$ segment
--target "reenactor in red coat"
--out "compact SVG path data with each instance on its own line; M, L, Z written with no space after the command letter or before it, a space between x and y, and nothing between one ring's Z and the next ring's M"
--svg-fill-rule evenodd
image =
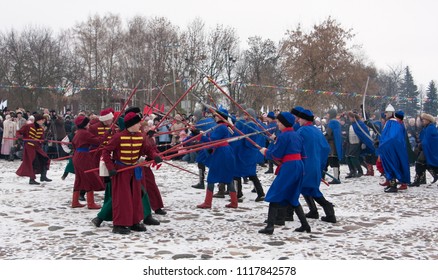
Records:
M50 166L50 160L46 153L43 150L41 141L44 137L44 131L43 124L46 120L41 114L36 114L34 123L24 125L21 129L16 132L16 135L20 142L23 141L23 157L22 162L16 173L19 176L23 176L30 177L29 184L37 185L41 184L35 180L37 174L41 174L40 179L41 182L48 182L53 181L47 177L47 171Z
M111 191L112 196L113 226L113 233L124 234L128 234L131 230L136 231L146 231L145 225L140 222L144 219L142 200L142 190L141 188L143 167L139 166L122 172L116 170L135 165L141 156L145 156L154 159L157 164L162 161L153 147L140 131L141 121L141 117L133 112L129 112L124 118L125 130L115 134L104 148L102 154L103 159L111 177L112 188Z

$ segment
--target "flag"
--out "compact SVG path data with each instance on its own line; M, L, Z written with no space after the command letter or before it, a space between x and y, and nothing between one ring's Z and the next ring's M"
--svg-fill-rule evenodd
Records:
M160 110L163 114L165 109L165 108L164 104L162 104Z
M1 101L0 106L0 110L5 110L3 109L7 108L8 104L7 106L7 100L3 100L5 101Z

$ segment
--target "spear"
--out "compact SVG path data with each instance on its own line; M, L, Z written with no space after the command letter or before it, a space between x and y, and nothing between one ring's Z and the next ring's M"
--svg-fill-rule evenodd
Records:
M259 124L257 120L256 120L242 107L227 93L204 71L198 67L196 66L194 66L200 73L206 77L208 81L214 85L220 91L242 111L246 115L260 128L264 129L264 127ZM272 136L271 135L268 131L268 136Z
M20 139L27 142L49 142L53 143L66 144L66 145L71 144L71 142L67 142L52 140L47 140L35 139L25 138L27 139L17 138L9 138L5 137L4 140L18 140Z
M163 156L163 161L171 159L174 157L184 155L188 153L205 149L212 148L216 146L224 143L228 143L240 140L262 132L255 132L249 134L233 137L225 139L221 139L221 141L217 141L212 144L210 142L204 143L207 144L193 149L189 149L181 153L164 157ZM145 165L153 164L155 160L151 160L149 161L145 161L135 165L125 167L117 170L117 172L121 172ZM99 168L93 168L95 169L90 169L85 171L84 173L87 173L94 172L99 170ZM158 155L162 155L164 153L162 153Z
M165 115L156 126L158 127L162 124L161 123L165 121L165 120L176 107L185 97L198 83L200 81L197 81L191 85L186 91L177 101Z

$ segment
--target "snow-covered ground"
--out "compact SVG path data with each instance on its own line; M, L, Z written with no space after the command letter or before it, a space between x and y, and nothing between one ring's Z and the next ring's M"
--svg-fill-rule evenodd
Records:
M197 177L164 164L154 172L168 213L164 216L153 215L162 222L160 226L147 226L147 233L135 232L125 236L111 233L111 223L104 222L100 228L93 227L90 220L97 215L97 210L70 207L74 175L70 174L64 182L61 177L66 163L53 161L47 176L54 181L37 186L28 184L28 178L14 175L21 161L8 162L0 159L0 259L7 260L168 260L176 259L197 260L207 259L216 260L387 260L438 260L438 184L413 188L393 194L385 194L379 183L383 179L378 176L346 180L347 166L341 166L342 185L321 186L326 198L334 204L338 223L330 224L317 220L309 220L312 233L297 233L292 230L300 225L297 220L276 227L273 236L258 234L258 230L264 227L268 206L267 202L254 202L256 194L251 192L252 184L244 184L244 202L236 209L225 209L228 199L214 199L212 210L198 209L196 205L203 202L205 191L193 189L191 185L197 182ZM259 176L266 192L273 178L272 174L264 174L266 168L259 167ZM172 162L197 173L196 165L173 160ZM103 199L103 192L97 194L97 203ZM307 205L302 200L302 205L307 213ZM428 173L428 183L432 179ZM319 207L321 216L324 211Z

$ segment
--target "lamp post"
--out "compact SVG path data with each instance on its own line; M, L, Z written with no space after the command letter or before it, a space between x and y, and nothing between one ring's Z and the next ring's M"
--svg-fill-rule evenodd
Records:
M230 96L235 100L236 100L236 97L232 89L231 84L232 80L231 75L232 67L237 60L236 58L230 55L229 50L228 48L224 47L223 49L225 56L225 67L227 79L227 85ZM235 107L233 106L235 105L231 104L232 107Z
M177 43L171 43L166 45L167 48L171 48L171 56L172 56L171 60L172 68L173 86L173 91L174 99L175 103L177 101L176 88L175 71L175 54L174 49L179 47L180 45Z

